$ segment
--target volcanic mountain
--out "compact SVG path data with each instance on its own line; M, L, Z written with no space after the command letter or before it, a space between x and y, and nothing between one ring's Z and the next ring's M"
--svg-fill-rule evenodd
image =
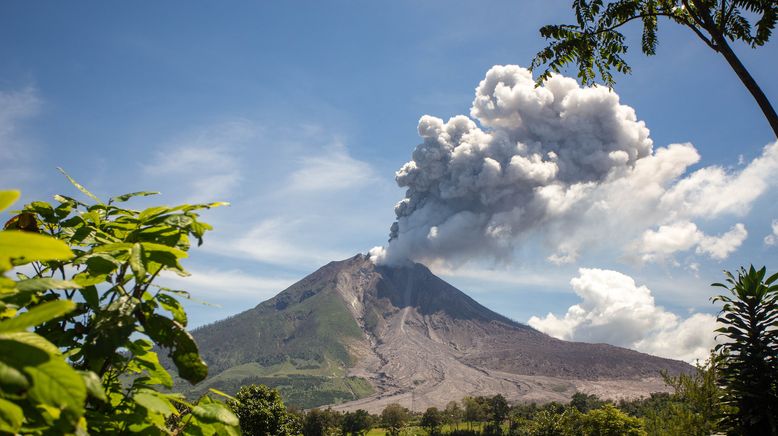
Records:
M211 377L196 387L196 393L211 387L233 392L243 384L262 383L279 388L287 402L304 408L336 403L335 408L377 411L395 401L418 411L469 395L503 395L510 400L543 401L564 401L577 390L611 398L634 397L666 389L658 372L665 370L672 374L690 370L686 363L655 357L615 346L561 341L493 312L416 263L400 267L377 266L365 255L359 255L343 261L331 262L270 299L243 313L195 330L193 334L210 369Z

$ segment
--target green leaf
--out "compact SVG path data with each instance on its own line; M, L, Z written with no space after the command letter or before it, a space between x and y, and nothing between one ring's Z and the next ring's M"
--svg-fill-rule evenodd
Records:
M84 381L79 374L59 357L53 357L52 359L40 365L25 368L25 372L31 376L32 386L27 395L35 401L42 404L52 405L62 409L70 410L78 416L82 415L87 393Z
M12 393L17 393L25 391L29 388L29 382L24 374L20 370L0 361L0 390Z
M176 414L177 410L163 395L155 391L149 390L144 390L137 393L133 396L133 400L150 412L160 414L167 417L172 414Z
M20 406L0 397L0 433L4 433L17 434L21 428L24 418L24 414Z
M135 192L112 197L109 200L109 204L116 202L124 202L134 197L144 196L142 197L156 195L160 194L159 192L145 191L138 191L140 192Z
M231 410L224 404L216 402L209 402L204 405L202 400L201 403L195 406L192 410L192 414L196 416L198 419L207 423L218 422L231 426L239 426L239 420Z
M166 387L171 388L173 384L172 378L166 369L160 363L157 353L152 350L153 346L150 342L140 339L129 344L128 347L134 356L131 364L137 365L137 371L146 371L149 377L146 384L160 384Z
M22 344L25 346L33 347L49 355L54 355L59 353L58 348L53 344L43 337L33 332L21 331L20 332L0 333L0 341L11 341Z
M179 301L173 297L169 295L160 293L156 297L156 299L164 309L168 310L172 314L175 321L180 323L183 327L187 325L187 315L183 307Z
M95 201L99 204L103 204L100 199L90 192L83 186L77 182L62 169L63 168L58 167L57 169L80 191Z
M170 208L166 206L157 206L155 207L148 208L144 210L137 216L140 221L144 221L162 214L169 212Z
M106 281L108 276L107 274L92 275L88 272L83 272L78 274L73 277L73 281L81 287L91 287L98 284L102 283Z
M96 310L100 308L99 299L99 295L96 287L92 285L88 285L81 289L80 292L86 303L91 309Z
M163 252L172 254L178 258L184 258L189 257L187 253L177 248L155 243L147 242L142 242L141 244L146 251L151 252Z
M184 228L192 224L194 220L193 218L185 215L173 215L166 218L164 222L165 224L176 227Z
M50 278L34 278L17 282L16 288L20 291L24 292L27 291L42 291L50 289L80 289L82 286L75 282L67 280L62 280Z
M59 355L53 355L50 351L58 351L55 347L40 336L27 332L20 332L0 335L0 362L17 370L26 373L30 382L30 387L27 393L30 398L37 403L71 411L77 417L83 413L83 406L86 395L86 388L82 379ZM40 347L44 343L48 351Z
M98 246L93 248L92 253L105 253L121 251L128 251L132 249L133 244L124 242L117 242L115 243L111 243Z
M20 192L16 190L9 190L5 191L0 191L0 213L6 209L14 203L20 196Z
M76 304L70 300L56 300L41 304L13 318L0 322L0 332L4 333L24 331L28 328L36 326L48 321L59 317L70 312L76 308Z
M28 263L33 261L56 260L66 260L72 258L73 254L69 247L62 241L46 236L34 233L18 231L0 231L0 271L5 270L9 270L12 266L10 260L13 259L16 264Z
M132 247L129 260L131 268L135 276L136 282L140 282L144 279L146 275L146 271L144 255L144 247L139 243L135 243Z
M209 391L216 394L229 400L235 401L239 401L236 398L217 389L213 388L209 388Z
M193 384L201 381L207 377L208 370L207 366L200 356L196 344L191 336L180 323L157 314L153 314L147 317L143 324L145 332L159 345L168 349L181 377Z
M91 397L95 398L103 402L107 402L107 398L100 379L94 372L90 371L79 371L88 393Z

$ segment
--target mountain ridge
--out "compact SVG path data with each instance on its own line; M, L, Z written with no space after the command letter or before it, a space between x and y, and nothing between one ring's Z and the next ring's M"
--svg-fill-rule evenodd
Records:
M243 382L262 382L279 388L287 401L305 408L335 403L337 408L364 408L378 411L387 403L409 401L416 406L430 405L441 406L455 397L501 393L510 399L542 401L563 400L579 389L608 397L632 397L666 389L658 374L661 369L674 374L690 370L690 365L604 344L591 344L561 341L492 311L438 277L420 263L396 267L374 265L367 255L359 254L346 260L330 262L270 299L234 316L192 331L213 374L202 386L232 391Z

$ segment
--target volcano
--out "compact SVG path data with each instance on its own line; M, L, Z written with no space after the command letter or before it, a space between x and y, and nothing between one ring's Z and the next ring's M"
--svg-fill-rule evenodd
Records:
M578 343L559 340L491 311L417 263L398 267L375 265L367 255L359 254L349 259L329 263L272 298L247 311L192 331L212 375L196 387L194 394L212 387L234 393L243 384L260 383L278 388L287 403L306 408L327 405L343 410L361 408L376 412L394 401L417 411L471 395L502 395L511 400L536 401L566 401L577 390L607 398L632 398L667 389L660 376L660 370L673 374L691 370L688 364L605 344Z

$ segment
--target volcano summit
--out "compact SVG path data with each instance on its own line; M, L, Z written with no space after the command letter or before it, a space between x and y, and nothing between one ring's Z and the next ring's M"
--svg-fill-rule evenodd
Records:
M662 369L674 374L691 369L688 364L609 345L561 341L491 311L436 276L421 264L408 264L400 267L375 265L368 256L360 254L349 259L329 263L272 298L236 316L197 329L193 333L212 375L196 389L214 387L233 392L242 384L261 383L279 388L287 402L304 408L336 403L335 408L378 411L393 401L420 411L429 406L440 406L468 395L503 395L510 400L541 401L564 401L577 390L612 398L639 396L666 389L658 372Z

